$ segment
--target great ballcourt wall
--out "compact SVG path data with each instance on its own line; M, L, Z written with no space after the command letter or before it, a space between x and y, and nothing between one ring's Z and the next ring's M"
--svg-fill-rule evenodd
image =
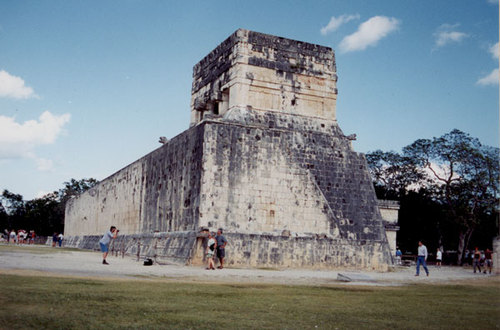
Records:
M157 262L175 261L187 264L202 264L206 245L206 230L215 231L222 227L228 241L226 262L229 266L258 267L297 267L324 268L347 267L384 270L393 262L383 222L364 156L353 151L350 137L344 135L336 120L337 78L334 52L331 48L245 30L240 28L193 67L190 128L167 142L162 146L102 181L95 187L67 203L65 218L66 245L82 248L95 249L101 236L113 224L121 230L112 247L115 253L155 258Z

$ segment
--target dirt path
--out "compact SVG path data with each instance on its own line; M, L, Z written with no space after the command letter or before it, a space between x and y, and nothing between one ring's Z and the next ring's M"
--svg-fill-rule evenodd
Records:
M457 281L466 282L481 278L488 278L493 276L484 274L474 274L471 269L458 267L444 267L440 269L430 266L430 277L425 276L422 268L420 277L415 277L415 267L398 267L394 271L385 273L361 271L293 269L276 270L227 268L222 270L209 271L201 267L176 265L162 265L144 266L142 262L138 262L130 257L108 257L109 265L101 265L101 254L97 252L61 249L44 246L26 246L14 247L0 244L0 273L7 274L25 274L51 276L69 276L108 279L174 280L179 281L237 283L262 283L312 285L344 284L351 285L377 285L381 286L402 285L414 283L435 283L443 284ZM339 273L351 278L353 282L341 282L337 280Z

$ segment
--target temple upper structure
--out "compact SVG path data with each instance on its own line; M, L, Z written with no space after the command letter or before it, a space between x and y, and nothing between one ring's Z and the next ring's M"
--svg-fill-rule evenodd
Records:
M201 121L206 114L222 116L230 110L236 108L249 108L260 111L271 111L330 120L335 120L337 92L336 84L337 78L334 51L327 47L246 30L240 28L194 66L191 100L191 127Z

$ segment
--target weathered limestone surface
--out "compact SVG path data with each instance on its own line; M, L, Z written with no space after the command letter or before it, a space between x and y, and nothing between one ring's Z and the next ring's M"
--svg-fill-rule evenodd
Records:
M337 79L334 53L331 48L245 30L239 29L197 64L193 70L193 81L191 105L191 126L202 120L205 113L214 113L222 115L230 109L252 107L253 109L271 111L334 120L337 94L336 83Z
M350 267L384 269L391 263L390 249L364 156L353 151L349 140L340 129L335 119L336 83L337 79L334 54L330 48L243 30L238 30L194 67L191 109L191 128L156 150L104 180L96 187L67 204L65 233L68 245L86 248L97 247L98 238L113 224L121 229L119 240L113 243L116 252L195 264L203 263L206 244L201 229L215 230L222 226L228 239L227 263L231 265L285 267Z
M74 236L103 234L112 225L119 227L121 235L144 233L198 230L198 215L199 195L202 170L202 158L203 126L188 130L169 141L167 145L161 147L102 181L94 188L75 199L69 201L66 208L65 221L65 236Z

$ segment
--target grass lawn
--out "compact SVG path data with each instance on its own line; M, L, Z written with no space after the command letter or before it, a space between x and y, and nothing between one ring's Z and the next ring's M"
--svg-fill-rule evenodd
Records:
M498 278L484 279L472 285L416 285L396 287L331 287L262 285L202 284L176 283L164 281L88 280L65 278L0 275L0 285L3 289L0 298L0 328L38 328L64 329L97 328L223 328L242 329L247 328L312 329L319 328L358 329L362 328L401 329L494 329L500 327L500 291Z

